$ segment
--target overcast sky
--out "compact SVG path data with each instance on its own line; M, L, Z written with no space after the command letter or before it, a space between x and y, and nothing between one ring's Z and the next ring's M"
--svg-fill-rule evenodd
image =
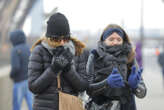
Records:
M125 27L126 28L131 29L135 29L140 27L140 18L141 0L52 0L44 0L44 8L45 12L48 12L57 6L59 10L59 12L61 12L65 14L69 20L70 25L72 30L80 30L78 29L95 31L103 28L108 24L111 23L116 23ZM144 27L147 28L164 28L164 3L162 3L162 0L143 0L144 2Z

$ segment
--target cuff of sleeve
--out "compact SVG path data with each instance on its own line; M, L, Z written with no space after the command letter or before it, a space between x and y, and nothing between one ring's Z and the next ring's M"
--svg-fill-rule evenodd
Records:
M61 71L58 67L55 67L51 65L50 67L53 72L57 74Z

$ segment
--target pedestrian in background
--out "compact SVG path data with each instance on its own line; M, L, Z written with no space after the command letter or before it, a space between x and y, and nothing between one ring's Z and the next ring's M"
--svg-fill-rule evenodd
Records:
M144 66L143 65L142 51L142 46L141 42L138 41L136 44L136 50L135 48L136 54L136 59L139 66L140 67Z
M10 40L13 46L13 47L11 51L11 68L10 77L12 80L14 84L13 87L13 110L21 110L21 106L24 98L26 100L27 104L29 110L32 110L32 93L29 91L28 86L28 80L27 82L28 74L28 60L30 55L30 51L29 47L26 43L26 37L23 31L21 30L16 30L10 33Z
M158 56L158 62L161 68L163 80L163 86L164 84L164 52L161 52Z
M142 69L138 67L137 63L135 59L135 50L134 50L127 34L121 27L115 24L109 24L104 30L102 34L98 43L98 47L97 48L92 50L89 56L87 66L87 70L88 74L92 74L93 78L91 82L91 83L95 83L103 80L107 78L107 79L109 86L103 87L105 88L100 90L98 95L97 91L92 92L88 92L89 96L93 99L88 104L88 110L136 110L136 107L134 95L138 97L139 98L144 98L146 95L146 87L144 83L141 75L142 71Z

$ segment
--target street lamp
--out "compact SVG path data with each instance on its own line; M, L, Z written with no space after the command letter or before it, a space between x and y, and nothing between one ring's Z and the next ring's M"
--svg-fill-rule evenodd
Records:
M143 47L144 35L144 17L143 19L144 15L144 0L141 0L141 7L140 12L141 10L140 14L141 12L140 18L141 16L140 21L140 37L141 47Z
M141 50L142 64L142 66L144 66L143 55L143 51L144 37L144 0L141 0L141 4L140 15L140 36Z

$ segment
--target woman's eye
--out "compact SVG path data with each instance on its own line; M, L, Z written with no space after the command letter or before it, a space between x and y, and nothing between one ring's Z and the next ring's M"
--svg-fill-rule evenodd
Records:
M121 39L116 39L119 41L121 41Z
M110 39L109 40L109 41L113 41L115 39L112 38Z

